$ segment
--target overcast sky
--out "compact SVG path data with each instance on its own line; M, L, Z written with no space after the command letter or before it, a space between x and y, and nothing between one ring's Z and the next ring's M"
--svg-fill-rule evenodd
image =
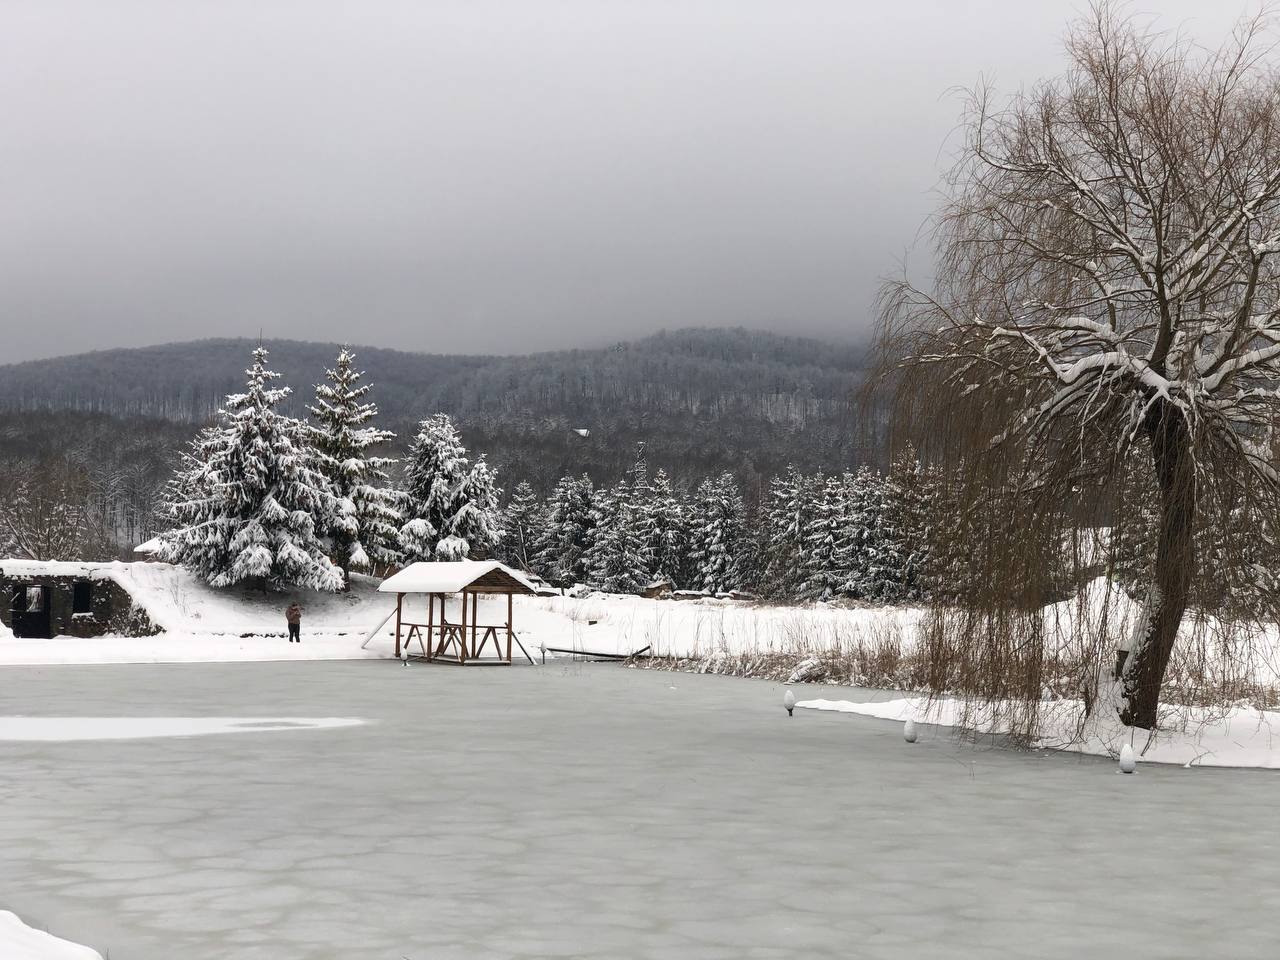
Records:
M959 104L947 90L988 75L1004 90L1060 69L1062 27L1082 4L1055 0L769 0L352 0L0 0L0 362L208 336L270 336L366 343L411 350L499 352L592 345L682 326L738 325L849 338L866 328L878 277L926 260L915 246ZM1140 6L1215 44L1245 4L1202 0L1151 0Z

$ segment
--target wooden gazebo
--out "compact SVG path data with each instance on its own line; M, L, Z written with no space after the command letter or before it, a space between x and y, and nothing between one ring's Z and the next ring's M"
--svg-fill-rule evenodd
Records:
M535 587L523 574L497 561L453 561L449 562L415 562L385 580L377 589L397 595L395 654L398 659L417 640L421 653L412 655L429 661L437 660L459 663L512 663L513 642L533 662L513 629L513 595L533 594ZM479 624L478 600L481 594L506 596L506 624ZM427 599L426 621L411 620L406 617L405 600L407 596L425 595ZM460 595L460 613L450 621L445 601L453 595ZM494 656L481 657L492 640Z

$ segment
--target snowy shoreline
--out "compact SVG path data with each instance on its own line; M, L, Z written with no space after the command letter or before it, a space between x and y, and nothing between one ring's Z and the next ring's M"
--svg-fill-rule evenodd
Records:
M1154 731L1123 726L1117 719L1109 723L1083 723L1083 706L1076 700L1043 705L1041 736L1032 748L1116 758L1123 744L1129 743L1139 762L1186 766L1280 769L1280 712L1237 707L1215 712L1193 707L1165 709L1160 730ZM1006 729L1002 720L979 707L974 715L966 716L963 701L910 696L872 702L819 699L797 701L796 708L845 713L873 719L932 725L953 735L963 731L986 735L1001 735Z
M7 960L103 960L102 956L95 950L26 925L17 915L9 911L0 909L0 956Z
M596 592L574 596L527 596L515 598L515 626L525 648L537 662L580 653L624 657L644 649L647 656L630 662L639 668L864 687L899 692L896 711L921 710L928 700L918 635L925 608L828 605L777 606L709 598L659 599ZM140 637L57 638L52 640L0 639L0 666L348 660L386 660L394 657L393 626L385 621L395 604L371 577L356 577L346 594L303 593L303 643L291 645L283 635L283 606L294 595L211 589L184 569L161 563L60 564L80 575L111 578L125 588L163 633ZM1194 706L1167 706L1175 727L1189 732L1159 736L1145 758L1159 762L1280 767L1280 741L1272 758L1271 728L1280 729L1280 712L1269 712L1273 702L1264 697L1250 708L1242 697L1212 713ZM1132 602L1116 588L1096 580L1075 598L1044 608L1048 638L1067 638L1074 618L1085 616L1096 631L1120 630L1132 617ZM1121 732L1082 730L1072 688L1045 689L1041 746L1113 755ZM1275 689L1280 674L1275 637L1267 637L1253 674L1256 690ZM960 723L960 708L940 697L930 707L945 713L929 720L949 727ZM482 597L479 608L481 622L505 621L505 603ZM1221 680L1211 658L1195 692L1213 691ZM891 707L855 704L824 707L874 715ZM408 597L405 616L415 617L420 598Z

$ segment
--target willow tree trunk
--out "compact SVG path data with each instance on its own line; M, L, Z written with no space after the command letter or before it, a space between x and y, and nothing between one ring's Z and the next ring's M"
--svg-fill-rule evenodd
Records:
M1160 520L1152 580L1145 609L1146 626L1123 668L1125 702L1121 714L1123 723L1148 729L1155 728L1161 687L1187 603L1194 570L1194 550L1192 533L1197 505L1191 439L1185 418L1170 404L1161 400L1149 410L1145 427L1150 441L1159 494Z

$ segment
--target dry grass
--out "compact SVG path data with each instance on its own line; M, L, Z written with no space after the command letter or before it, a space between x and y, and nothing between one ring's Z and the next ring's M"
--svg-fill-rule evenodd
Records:
M816 631L799 617L784 621L781 635L767 649L759 646L733 649L723 645L703 655L688 657L660 656L632 658L626 664L643 669L655 669L790 681L799 681L917 691L925 689L927 666L923 658L906 639L900 623L885 620L866 628L843 628L832 625L825 630Z
M1033 641L1009 642L1002 662L987 661L984 666L993 676L962 669L964 659L947 657L948 613L934 609L920 623L920 632L889 616L866 625L830 623L816 628L814 622L799 615L775 620L768 638L727 637L718 623L695 647L703 653L687 656L646 655L626 661L630 667L796 682L811 682L951 696L987 705L997 696L973 697L975 689L987 689L998 675L1000 684L1037 689L1028 709L1021 697L1008 698L1007 703L1023 703L1028 712L1011 726L1035 731L1037 704L1089 698L1100 669L1108 662L1114 635L1131 627L1126 614L1108 605L1092 610L1082 597L1063 605L1057 616L1042 620ZM1221 624L1211 624L1211 630L1190 625L1170 662L1163 701L1171 706L1223 708L1246 705L1265 710L1280 707L1280 666L1275 657L1260 661L1259 650L1272 650L1267 638L1240 635L1231 643Z

